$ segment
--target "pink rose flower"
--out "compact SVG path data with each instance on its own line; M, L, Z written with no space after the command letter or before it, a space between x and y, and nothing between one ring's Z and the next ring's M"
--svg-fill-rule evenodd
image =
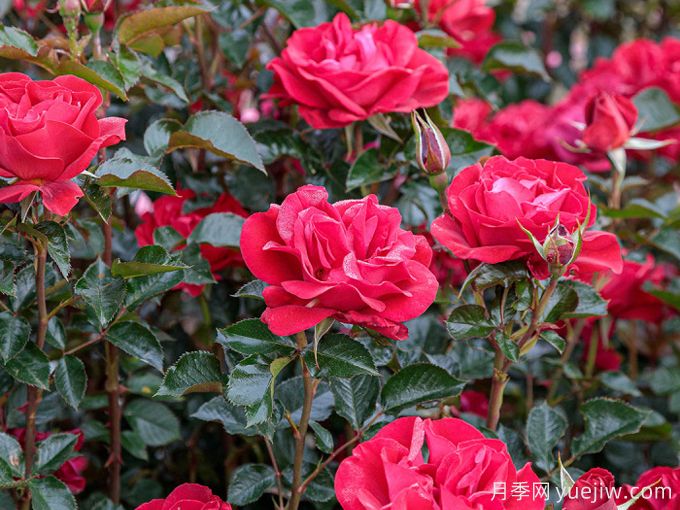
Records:
M186 483L175 488L165 499L155 499L137 507L136 510L232 510L231 505L225 502L220 498L212 493L209 488L198 484Z
M593 468L582 475L576 482L565 498L564 506L564 510L617 510L617 505L615 497L615 480L613 475L607 470L600 468Z
M60 216L66 215L83 195L82 190L71 180L86 169L100 148L115 144L125 139L125 119L114 117L98 119L96 113L102 102L101 92L94 85L74 76L60 76L52 80L36 81L21 73L0 73L0 177L12 180L9 186L0 188L0 203L11 203L20 201L35 191L40 192L46 209Z
M327 190L321 187L308 185L287 196L281 205L272 205L267 212L254 214L247 219L242 229L241 250L246 264L256 277L269 284L263 293L267 308L261 318L276 335L290 335L304 330L327 318L334 318L342 322L368 327L392 339L405 339L408 329L401 323L421 315L434 300L438 282L428 268L433 253L425 238L400 228L401 216L396 208L380 205L374 194L360 200L347 200L329 204Z
M520 499L512 493L513 484L522 483L531 488L534 483L540 483L529 463L517 472L504 442L485 438L482 433L462 420L454 418L445 418L438 420L422 419L418 417L406 417L398 419L382 428L372 439L360 444L353 450L352 455L341 462L335 477L336 498L344 510L370 510L382 508L409 508L421 510L473 510L484 508L499 510L543 510L546 502L541 498L534 498L531 493ZM426 462L421 451L425 444L429 455ZM498 489L502 486L508 487L505 495Z
M579 168L563 163L519 158L513 161L499 155L489 159L484 165L478 164L466 168L456 175L447 189L448 211L433 222L431 229L432 235L458 257L493 264L511 260L525 260L536 275L542 278L548 276L547 266L520 225L531 232L539 242L543 242L558 218L569 235L584 223L590 206L589 227L596 218L596 207L591 203L583 182L586 178ZM589 272L611 270L617 273L621 271L622 263L620 248L617 239L613 234L599 231L585 231L583 238L583 249L571 270Z
M135 235L140 247L154 244L153 235L157 228L165 226L171 227L186 239L203 218L213 213L232 213L246 218L247 213L236 199L227 193L221 194L212 206L196 209L188 213L183 212L183 208L186 201L195 198L195 193L187 189L177 188L178 196L164 196L153 202L152 211L143 214L141 223L135 230ZM243 260L238 250L224 247L216 247L205 243L200 246L201 256L209 263L214 278L219 279L218 272L226 267L243 265ZM204 286L200 285L181 283L177 287L195 297L201 294Z
M267 66L276 76L270 95L298 105L301 116L314 128L338 128L380 113L409 112L417 108L433 106L442 101L448 94L448 70L438 59L418 47L417 37L410 29L394 21L388 20L381 25L368 24L354 30L348 17L340 12L331 23L324 23L316 27L299 29L293 33L280 57L273 59Z

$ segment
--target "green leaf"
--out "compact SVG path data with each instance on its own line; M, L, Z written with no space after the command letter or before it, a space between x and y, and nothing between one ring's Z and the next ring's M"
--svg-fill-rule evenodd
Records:
M218 359L212 353L205 351L195 351L183 354L175 364L168 369L162 383L155 396L165 396L180 397L188 393L205 392L213 392L222 393L222 376Z
M305 362L313 376L325 378L331 377L340 378L351 378L358 375L367 375L378 376L379 373L369 352L363 345L347 336L338 334L330 334L324 336L319 343L316 355L311 348L304 353ZM318 367L316 362L318 359Z
M56 264L64 278L68 279L71 267L70 264L70 254L66 234L62 226L55 222L48 221L40 223L36 226L37 230L46 236L48 241L48 254Z
M324 453L329 454L333 451L334 444L333 437L330 431L329 431L314 420L310 420L309 425L313 430L315 434L316 438L316 445L318 449Z
M605 216L613 218L623 218L627 219L632 218L666 218L665 212L648 200L639 198L634 198L626 203L625 207L621 209L609 209L602 207L598 208Z
M85 395L87 387L87 375L83 362L75 356L67 355L57 361L55 372L55 385L58 392L65 402L76 410Z
M627 376L620 372L608 371L600 374L599 377L603 384L609 388L624 395L641 396L641 393L638 389L634 381L633 381Z
M0 475L9 474L10 482L12 477L20 478L24 476L24 457L22 448L16 438L5 433L0 432Z
M69 433L57 433L51 435L37 444L37 455L35 468L38 473L44 474L48 474L60 468L71 456L78 440L78 435Z
M2 25L0 28L0 57L10 58L14 59L21 58L23 54L33 57L37 57L39 48L38 44L29 33L16 27ZM12 52L12 50L18 50L18 52Z
M89 320L99 329L105 328L121 308L126 292L125 280L111 276L110 269L98 258L94 263L89 266L75 285L75 294L83 298Z
M637 127L639 131L645 132L656 131L674 126L680 122L680 112L677 107L670 99L667 94L663 89L656 87L650 87L644 89L633 98L633 102L638 110L638 118Z
M384 181L393 178L397 172L397 168L386 168L384 164L378 160L378 149L369 149L361 154L354 162L350 168L346 181L346 191L351 191L366 185Z
M133 278L183 270L189 267L176 261L171 262L168 253L163 247L155 245L150 245L140 248L133 261L129 262L114 261L111 268L111 273L114 277Z
M189 103L189 99L186 94L186 92L182 84L174 78L159 71L154 67L153 63L144 59L141 68L141 73L143 77L168 89L178 97L182 101L185 103Z
M119 97L124 101L128 100L123 80L119 73L110 63L100 62L91 67L69 59L63 59L54 70L55 74L60 75L73 75L83 79L94 85Z
M184 270L183 282L194 285L203 285L215 283L216 281L212 274L209 262L202 257L199 244L191 243L181 250L181 256L183 263L187 266Z
M457 340L463 340L476 337L486 337L495 329L495 325L486 317L484 308L478 305L463 305L454 309L447 320L447 328L452 337Z
M244 506L257 501L264 493L275 485L275 474L273 468L267 465L261 464L245 464L237 468L233 474L229 486L229 493L228 502L235 505Z
M304 402L304 385L302 376L296 376L285 380L276 386L276 399L290 415L291 419L297 424L300 419ZM334 406L334 401L333 396L327 384L322 381L318 386L312 406L310 419L321 423L330 417Z
M654 371L649 381L651 388L656 395L671 395L680 392L680 367L660 367Z
M461 169L476 163L483 157L492 155L494 149L493 145L475 140L469 132L453 128L439 127L449 147L451 154L451 159L446 172L451 176Z
M144 146L149 156L156 158L163 156L167 150L170 138L173 133L181 128L181 124L177 120L164 118L156 121L149 125L144 134Z
M536 459L538 467L547 472L552 468L553 461L552 450L565 433L568 427L568 421L561 410L552 408L543 401L541 404L532 408L529 413L526 426L526 438L529 449Z
M295 350L295 346L291 340L287 337L280 337L273 334L266 325L260 319L255 318L243 320L220 330L221 336L218 336L218 342L226 348L231 349L241 354L248 355L254 354L267 355L291 355Z
M253 166L261 171L266 172L254 141L244 126L229 114L216 111L203 111L191 116L183 127L171 135L168 150L173 150L190 147L204 149L220 156Z
M44 390L49 389L49 381L50 369L49 360L43 351L40 350L33 342L29 342L20 353L5 363L4 368L14 379L29 385L38 387Z
M482 70L486 71L503 70L508 70L518 73L524 73L538 76L545 81L551 81L545 69L542 58L538 52L533 48L525 47L521 42L515 41L503 41L492 47L487 54L482 66Z
M177 270L152 275L135 277L127 280L127 295L125 303L128 308L133 308L158 294L163 293L173 288L183 280L184 276L184 270ZM151 246L139 250L135 256L134 261L139 263L171 266L184 265L180 263L177 255L168 253L159 246Z
M168 252L172 252L178 247L185 244L186 239L171 226L162 226L156 228L153 232L153 238L154 244L160 245Z
M566 346L566 340L553 330L545 330L540 333L540 338L546 341L560 353L562 353Z
M21 352L24 348L29 340L31 329L29 323L24 319L13 315L9 312L0 312L0 357L6 361L12 358Z
M392 414L396 414L401 410L427 402L456 396L461 392L464 386L464 382L458 380L441 368L431 364L419 363L405 367L387 380L382 391L382 400L385 411Z
M0 259L0 293L4 294L8 296L15 296L15 284L14 279L15 265L12 261L8 260Z
M438 29L425 29L427 30L422 30L416 33L419 47L424 48L457 48L461 46L456 40L443 31Z
M330 19L331 15L328 4L325 0L263 0L263 3L277 10L293 24L297 28L315 26Z
M232 213L212 213L202 219L189 236L188 241L199 244L204 243L217 247L233 247L238 248L240 245L240 239L242 227L245 219L242 217Z
M137 358L160 371L163 371L163 351L160 343L152 331L145 326L138 322L132 321L122 321L114 324L109 330L107 334L106 339L111 343L128 354Z
M263 296L263 292L267 285L266 283L261 280L254 280L243 285L232 297L240 297L251 298L255 299L264 300Z
M680 236L678 236L677 231L671 228L663 228L649 241L655 246L661 250L673 256L680 261Z
M503 353L510 361L517 362L520 356L520 352L518 344L516 343L510 338L503 333L501 333L496 336L496 341L500 349Z
M541 320L548 323L556 323L562 318L577 310L579 300L578 295L575 289L571 284L572 282L563 281L559 282L552 295L551 295L545 308Z
M461 291L465 289L473 281L477 289L482 290L500 285L507 287L513 282L525 280L528 276L528 271L525 263L516 261L511 261L498 264L481 264L471 271L462 286Z
M180 424L177 418L168 407L163 404L145 399L137 399L128 403L124 411L124 415L133 430L139 435L146 445L154 447L163 446L176 440L180 439Z
M380 389L379 378L368 376L357 376L350 379L344 378L332 378L330 381L330 387L335 399L336 408L336 412L350 423L354 430L360 429L366 421L375 412L375 406Z
M272 437L274 430L263 430L257 427L247 427L247 421L246 412L243 407L239 407L229 402L222 396L217 396L202 405L196 412L191 415L194 418L205 421L213 421L220 422L223 426L226 432L232 435L244 435L248 436L259 435L266 435Z
M32 479L27 483L32 496L31 503L32 510L77 510L77 505L74 497L65 484L53 476L43 478L38 478Z
M140 436L136 433L130 430L124 430L121 435L121 444L126 451L135 457L148 462L149 457L146 445Z
M121 187L162 193L170 195L176 195L175 190L165 174L155 166L153 159L137 155L124 148L118 150L112 158L108 159L97 168L96 172L98 179L98 184L103 187Z
M593 287L582 282L570 280L564 283L576 292L578 303L576 307L573 311L562 314L561 318L584 318L596 316L607 316L607 303Z
M124 17L120 22L117 29L118 39L121 44L129 46L161 29L173 26L188 18L210 12L203 7L195 6L170 6L168 7L160 7L143 10Z
M637 433L650 412L638 409L624 402L602 398L595 398L581 405L580 410L585 417L586 427L584 433L573 440L572 454L578 457L588 453L596 453L602 450L608 441L625 435Z

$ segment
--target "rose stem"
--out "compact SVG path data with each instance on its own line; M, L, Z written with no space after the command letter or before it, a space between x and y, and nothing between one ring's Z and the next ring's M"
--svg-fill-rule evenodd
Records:
M44 347L48 321L48 316L46 304L45 277L47 254L46 246L39 240L33 241L36 256L36 295L38 311L38 327L36 345L42 351ZM25 478L30 479L36 452L36 416L38 407L42 398L42 390L34 386L29 385L27 389L27 397L28 401L25 440ZM31 505L31 497L29 491L23 502L22 508L28 510Z
M304 401L300 420L295 433L295 454L293 468L293 477L291 489L291 497L288 503L288 510L297 510L299 506L302 494L300 490L302 482L302 471L304 454L305 440L311 412L313 399L318 382L313 379L306 365L302 356L302 352L307 346L307 340L305 332L303 331L296 334L296 338L297 348L299 352L302 371L304 394Z

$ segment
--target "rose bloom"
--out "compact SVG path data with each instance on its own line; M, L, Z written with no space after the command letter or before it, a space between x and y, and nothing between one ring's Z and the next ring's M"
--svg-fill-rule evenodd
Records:
M491 106L483 100L475 99L459 101L454 110L453 127L469 131L475 139L495 145L502 154L511 159L522 156L532 158L541 158L549 155L545 140L541 133L551 113L551 108L532 100L526 100L516 104L511 104L494 114L491 113Z
M532 497L532 492L519 499L512 492L513 483L521 483L529 488L540 482L529 463L517 472L504 443L498 439L486 439L482 433L462 420L454 418L445 418L438 420L422 419L418 417L403 417L385 426L371 439L358 445L349 457L342 461L336 473L335 484L336 497L344 510L370 510L384 508L411 508L421 510L476 510L482 508L498 510L544 510L545 500ZM429 454L425 462L422 452L425 443ZM505 496L498 489L500 484L507 488Z
M590 200L583 183L587 177L577 168L564 163L519 158L513 161L497 155L486 161L484 165L476 164L466 168L456 175L446 191L448 211L433 221L431 234L458 257L492 264L513 260L526 260L534 275L543 278L549 275L547 266L520 225L531 232L541 244L558 220L568 233L573 233L585 220L590 206L589 227L595 221L596 209ZM622 264L620 249L617 239L613 234L599 231L586 231L583 236L582 252L571 269L576 272L594 272L608 270L620 273Z
M617 510L614 476L607 470L600 468L592 468L581 476L566 496L563 508L565 510Z
M81 455L72 457L63 463L53 474L57 478L63 482L73 494L80 494L86 488L86 480L83 473L87 468L89 463L87 457ZM81 451L84 441L84 435L80 429L75 429L66 432L78 435L78 438L73 451L77 452ZM10 434L17 438L17 439L24 448L26 431L24 428L9 430ZM36 442L45 440L53 434L46 432L36 432Z
M630 138L637 119L637 110L632 101L623 96L615 94L611 95L605 92L600 92L592 97L587 103L585 109L586 126L582 137L585 144L590 148L596 151L605 152L621 147Z
M0 188L0 203L19 202L35 191L40 192L46 209L60 216L66 215L77 203L84 192L71 180L84 171L100 149L117 143L125 139L125 119L114 117L98 119L95 113L102 103L102 96L97 87L75 76L60 76L52 80L36 81L21 73L0 73L0 178L12 180L9 186Z
M641 475L636 482L636 487L638 492L647 487L654 486L643 493L644 497L640 497L630 510L676 510L680 509L680 467L664 467L652 468ZM630 488L626 487L629 491L629 497L634 496L637 492L632 492ZM630 498L619 501L619 504L624 503Z
M136 510L232 510L231 505L225 502L220 498L212 493L209 488L198 484L186 483L175 488L165 499L155 499L137 507Z
M199 208L187 213L182 212L186 202L196 197L194 192L188 189L177 188L178 196L164 196L153 202L152 210L142 214L142 221L134 232L140 247L154 244L153 235L155 230L160 227L167 226L171 227L186 239L203 218L213 213L231 213L244 217L248 216L246 212L238 201L227 193L221 194L214 204L210 207ZM201 256L207 260L214 278L219 279L218 272L228 266L241 266L244 262L238 250L224 247L216 247L204 243L200 247ZM204 285L199 285L182 283L177 286L194 297L201 295Z
M342 322L370 328L392 339L405 339L408 331L402 323L421 315L434 300L437 290L437 280L428 268L432 257L432 251L426 239L400 228L401 216L396 208L380 205L374 194L359 200L347 200L329 204L327 190L318 186L306 185L286 197L281 205L272 205L267 212L254 214L247 219L243 227L240 246L245 262L255 276L269 284L263 294L267 307L261 318L275 335L290 335L304 330L327 318L333 318Z
M418 47L417 37L410 29L390 19L380 25L372 23L355 29L346 15L340 12L331 23L324 23L316 27L299 29L293 33L280 57L273 59L266 67L275 73L275 80L269 95L298 105L301 116L314 128L339 128L381 113L406 112L440 103L448 95L448 70L438 59Z
M428 0L427 7L428 21L436 24L459 44L460 48L453 48L449 53L453 55L458 55L468 58L476 63L481 63L491 47L502 38L491 31L495 21L495 12L491 7L487 6L485 0ZM414 3L414 8L419 14L422 8L421 3L417 0Z

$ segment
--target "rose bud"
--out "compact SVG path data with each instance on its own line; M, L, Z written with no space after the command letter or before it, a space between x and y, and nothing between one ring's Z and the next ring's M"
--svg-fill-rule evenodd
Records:
M601 92L591 98L586 105L585 114L586 126L582 137L585 144L594 151L607 152L623 146L630 137L638 115L636 107L627 97Z
M59 10L62 17L78 17L81 12L81 4L80 0L61 0L59 4Z
M432 175L437 175L442 173L446 170L451 158L450 150L441 132L424 111L424 118L414 110L411 115L412 123L416 138L416 156L418 164L425 173Z
M550 231L543 244L543 251L545 255L546 261L550 266L563 267L569 263L573 256L575 248L575 244L567 229L563 225L559 224Z

